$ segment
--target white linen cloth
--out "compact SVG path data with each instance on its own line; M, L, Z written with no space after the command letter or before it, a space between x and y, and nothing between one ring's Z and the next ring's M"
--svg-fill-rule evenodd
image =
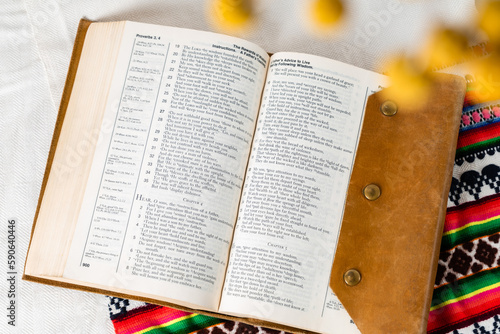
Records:
M104 296L20 281L44 169L76 31L80 17L101 21L128 20L213 31L206 18L206 1L170 0L115 1L26 0L22 1L0 0L0 177L0 311L0 333L113 333L113 328L108 316L107 302ZM333 37L319 39L309 33L301 23L305 1L276 0L270 1L258 0L257 5L257 24L250 34L243 37L254 42L270 52L285 51L305 52L325 56L371 70L378 70L382 62L392 55L414 50L420 46L436 23L441 22L456 26L469 23L475 11L474 2L470 0L405 0L368 0L346 1L349 13L346 26ZM16 327L7 325L8 290L7 275L7 224L9 219L15 219L17 228L16 237L17 304Z

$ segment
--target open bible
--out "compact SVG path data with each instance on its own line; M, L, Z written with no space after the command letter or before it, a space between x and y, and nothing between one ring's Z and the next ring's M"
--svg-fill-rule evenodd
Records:
M63 98L25 267L25 279L154 302L220 316L239 317L251 322L282 329L334 333L346 333L358 331L329 286L332 264L341 227L348 187L368 97L386 84L385 76L317 56L287 52L269 55L259 47L244 40L213 33L130 22L91 23L82 21ZM440 181L441 200L445 200L450 178ZM453 98L455 113L460 109L462 94ZM453 152L455 133L446 144ZM437 234L431 241L434 249L440 238ZM425 268L427 276L432 276L432 266ZM449 167L442 165L443 176Z

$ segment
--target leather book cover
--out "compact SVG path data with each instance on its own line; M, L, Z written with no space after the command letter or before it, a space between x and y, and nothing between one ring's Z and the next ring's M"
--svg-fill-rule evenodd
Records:
M379 92L369 97L366 107L364 122L349 186L343 220L332 269L330 285L362 333L425 333L432 294L453 166L466 83L462 77L446 74L435 74L431 96L419 109L395 100L386 102L387 94ZM382 112L384 108L397 109L396 114L387 116Z

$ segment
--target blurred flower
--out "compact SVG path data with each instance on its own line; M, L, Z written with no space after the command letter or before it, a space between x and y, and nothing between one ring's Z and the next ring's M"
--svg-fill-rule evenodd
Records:
M307 6L304 10L307 14L305 18L305 25L314 33L321 35L329 34L330 33L339 26L345 15L345 8L342 0L310 0L306 2Z
M473 93L478 102L482 102L500 99L500 55L496 52L488 56L476 60L471 64L470 69L473 74L475 80L474 80L472 85Z
M438 69L453 65L466 58L470 51L468 47L468 40L465 34L457 30L446 28L439 28L434 32L426 46L423 50L423 57L428 63L428 67L431 69Z
M344 10L343 3L339 0L316 0L311 3L312 18L315 19L317 24L321 26L328 27L334 26L339 22L342 17Z
M432 86L430 71L423 66L422 63L413 58L399 57L389 62L385 70L386 73L389 77L389 87L384 90L387 99L392 99L398 103L417 108L426 102L430 94Z
M478 24L480 28L487 34L489 38L491 43L498 49L500 48L500 1L483 1L478 8Z
M254 5L252 0L209 0L208 13L209 19L218 30L235 35L241 34L249 29L254 18Z

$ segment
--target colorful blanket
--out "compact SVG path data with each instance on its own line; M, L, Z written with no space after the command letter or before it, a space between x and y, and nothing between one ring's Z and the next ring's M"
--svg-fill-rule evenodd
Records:
M462 115L462 119L450 192L432 304L429 316L428 333L500 333L500 319L497 315L500 311L500 130L500 101L483 103L475 98L476 83L470 78Z
M136 302L114 297L109 297L109 304L110 316L114 326L116 334L185 334L189 333L208 334L286 334L286 333L275 330L252 326L243 323L224 320L199 314L187 312L151 304Z
M429 316L428 329L429 334L451 333L455 334L478 333L500 333L500 260L500 101L485 103L477 100L475 93L476 88L474 80L470 79L464 105L451 187L433 298ZM117 334L149 334L184 333L249 334L280 333L277 331L223 320L202 315L189 313L155 305L134 302L119 298L109 297L111 319Z

